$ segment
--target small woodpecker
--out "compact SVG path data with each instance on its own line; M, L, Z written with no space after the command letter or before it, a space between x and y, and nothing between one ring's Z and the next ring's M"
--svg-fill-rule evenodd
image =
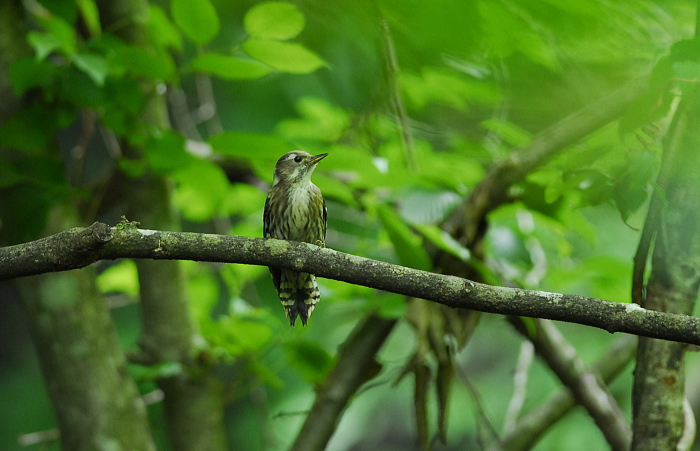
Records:
M264 211L264 238L298 241L324 246L327 224L327 213L325 201L319 188L311 182L311 177L316 165L329 154L312 155L306 152L297 150L285 154L277 161L274 172L274 181L266 200ZM309 317L320 297L315 275L270 267L270 271L281 302L290 321L290 325L294 327L297 316L301 318L302 324L306 325Z

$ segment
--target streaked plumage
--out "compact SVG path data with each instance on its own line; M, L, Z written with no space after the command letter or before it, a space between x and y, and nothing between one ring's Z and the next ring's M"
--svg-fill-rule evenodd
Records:
M273 185L268 194L264 211L264 238L271 238L305 242L314 244L323 245L326 233L327 214L325 201L319 188L311 182L311 176L318 162L328 154L312 155L303 151L293 151L282 156L278 161L275 168ZM306 273L269 268L280 299L292 326L295 324L297 316L301 318L303 325L307 324L308 319L320 297L315 275Z

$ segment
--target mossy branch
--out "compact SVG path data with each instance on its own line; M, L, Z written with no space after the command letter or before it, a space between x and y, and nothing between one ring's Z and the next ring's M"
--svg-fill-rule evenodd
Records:
M648 310L634 304L619 303L581 296L487 285L457 277L428 272L352 255L305 243L246 237L158 231L119 226L111 228L100 222L85 228L75 228L40 240L0 249L0 281L47 272L68 270L84 267L98 260L112 260L122 258L137 258L163 260L187 260L262 265L314 273L319 276L437 302L452 308L461 308L499 314L534 317L583 324L613 332L624 332L642 336L700 345L700 318Z

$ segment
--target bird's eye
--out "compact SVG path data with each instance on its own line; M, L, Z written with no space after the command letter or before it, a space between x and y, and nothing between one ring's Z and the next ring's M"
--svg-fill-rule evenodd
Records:
M300 163L302 161L302 157L300 156L296 156L294 159L294 160L296 163Z

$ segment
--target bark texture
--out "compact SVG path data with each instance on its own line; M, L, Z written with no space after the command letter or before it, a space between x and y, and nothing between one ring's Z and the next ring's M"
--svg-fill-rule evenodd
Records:
M652 261L652 270L643 303L644 308L665 312L691 315L700 285L700 235L698 231L700 208L700 131L696 122L700 114L700 95L696 89L685 95L675 115L672 126L664 143L664 157L659 178L659 189L656 194L665 200L657 216L656 235ZM675 450L685 428L683 405L685 384L684 345L640 337L633 394L634 450Z

